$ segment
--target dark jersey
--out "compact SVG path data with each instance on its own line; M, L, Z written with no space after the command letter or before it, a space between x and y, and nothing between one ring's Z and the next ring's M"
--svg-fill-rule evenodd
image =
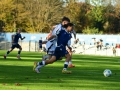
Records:
M57 35L58 36L57 39L57 46L63 45L65 47L70 39L71 39L71 34L65 30L63 28L62 31L61 29Z
M42 40L39 40L39 48L43 49L42 48Z
M20 33L17 33L13 35L13 41L14 43L18 43L20 37L21 38L22 38Z
M39 46L42 46L42 40L39 40Z

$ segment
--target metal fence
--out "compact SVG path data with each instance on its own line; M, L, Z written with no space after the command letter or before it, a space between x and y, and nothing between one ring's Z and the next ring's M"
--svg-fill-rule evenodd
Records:
M71 48L73 48L73 53L78 54L89 55L93 55L108 56L120 56L120 48L116 48L116 54L117 55L113 54L113 46L103 46L101 50L96 48L96 46L92 45L81 45L79 44L77 45ZM22 51L37 52L39 51L39 45L37 41L30 40L29 42L24 42L20 41L19 43L22 47ZM11 42L3 41L1 42L0 43L0 50L8 50L11 46ZM17 50L16 48L15 50Z
M37 52L39 50L39 46L37 41L31 41L31 40L28 42L24 42L20 41L19 44L21 45L22 49L22 51L27 51L31 52L32 51ZM12 45L11 42L3 41L1 42L0 43L0 50L6 50L10 49ZM17 50L17 48L14 49Z

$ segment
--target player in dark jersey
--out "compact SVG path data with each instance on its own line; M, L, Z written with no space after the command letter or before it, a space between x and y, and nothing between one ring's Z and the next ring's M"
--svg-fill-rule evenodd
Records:
M63 59L61 58L65 56L66 58L66 60L64 64L64 69L63 67L62 73L67 73L67 74L72 72L67 70L67 69L70 58L70 56L66 49L67 44L71 37L71 33L70 35L69 31L70 33L73 28L73 24L72 23L68 23L68 24L64 26L66 28L61 30L57 33L57 46L54 53L50 59L48 60L42 60L42 61L35 64L34 65L33 70L34 70L38 73L40 73L39 69L44 66L48 64L54 63L56 61L60 59ZM69 46L68 48L70 48Z
M41 53L42 47L42 36L39 41L39 50Z
M11 47L4 56L4 58L5 60L7 56L14 48L18 48L19 49L17 57L18 59L22 59L20 57L21 50L22 52L22 47L18 44L19 38L22 40L26 38L24 36L22 39L20 32L21 34L21 30L19 28L16 33L17 34L12 35L12 46Z

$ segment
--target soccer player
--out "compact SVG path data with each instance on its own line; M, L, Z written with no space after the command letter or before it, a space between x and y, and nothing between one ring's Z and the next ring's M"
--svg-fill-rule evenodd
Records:
M66 49L66 47L68 42L71 38L71 34L68 32L71 32L73 28L73 24L71 23L66 24L68 25L64 25L64 29L65 28L64 30L63 28L57 32L57 37L56 35L57 39L57 48L56 46L55 51L51 58L48 60L42 60L42 61L35 64L34 63L34 68L33 69L38 73L40 73L40 70L39 69L48 64L54 63L56 61L60 59L63 59L61 58L65 56L66 58L66 60L64 64L64 69L63 67L62 73L67 73L67 74L72 72L67 70L67 69L70 58L70 56ZM69 46L68 48L70 48Z
M72 64L72 49L70 49L69 48L67 50L69 53L71 57L71 60L69 61L69 66L67 67L72 68L76 66ZM70 33L74 35L74 38L76 42L76 32L73 30ZM71 39L68 41L68 46L70 46L71 45ZM71 37L71 38L73 38Z
M41 53L42 47L42 36L39 41L39 50Z
M12 35L12 46L11 47L4 56L4 58L5 60L7 56L14 48L18 48L19 49L17 57L18 59L22 59L20 57L21 50L22 52L22 47L18 44L19 38L22 40L26 38L24 36L22 39L20 32L21 34L21 30L19 28L16 33L17 34Z
M50 56L54 53L56 46L57 38L56 37L56 33L63 28L64 25L69 23L70 21L71 20L67 17L63 17L62 20L63 21L59 24L55 26L54 25L52 32L51 30L48 36L47 35L47 40L48 40L46 44L46 47L47 53L49 56L50 59L52 57ZM43 58L47 59L48 56L45 55ZM45 44L46 40L45 42L42 43Z
M70 19L67 17L63 17L62 19L62 23L55 26L54 27L53 31L51 33L53 34L49 34L49 38L46 39L50 40L46 43L46 47L49 57L51 57L51 56L54 52L56 46L56 42L57 38L55 38L55 36L57 32L58 31L62 29L64 25L70 22ZM71 57L70 61L69 62L69 68L75 67L76 66L72 64L72 49L70 50L69 48L67 49ZM75 41L76 39L76 33L73 29L70 33L74 35ZM71 40L69 40L68 43L69 47L71 43ZM47 56L43 57L46 58L46 57ZM51 35L51 36L50 37L50 35Z

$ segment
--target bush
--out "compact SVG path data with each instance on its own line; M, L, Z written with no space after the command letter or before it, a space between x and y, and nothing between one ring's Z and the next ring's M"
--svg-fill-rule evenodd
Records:
M82 32L85 34L103 34L103 32L102 31L98 32L100 31L96 28L95 27L93 28L86 27Z

